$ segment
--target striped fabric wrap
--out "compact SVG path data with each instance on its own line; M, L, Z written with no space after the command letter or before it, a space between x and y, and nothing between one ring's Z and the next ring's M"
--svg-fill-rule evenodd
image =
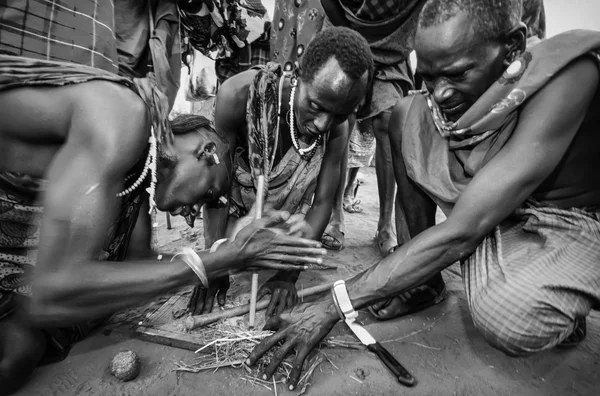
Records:
M554 347L562 341L571 333L575 319L587 316L591 309L600 309L600 213L572 208L568 210L542 206L533 201L528 201L525 207L517 211L485 238L470 258L462 264L462 274L469 306L475 326L481 331L493 346L512 355L525 355Z

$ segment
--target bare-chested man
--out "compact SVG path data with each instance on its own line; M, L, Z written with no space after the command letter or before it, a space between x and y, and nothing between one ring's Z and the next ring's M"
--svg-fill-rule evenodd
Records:
M215 198L204 194L200 177L205 167L216 167L215 173L226 172L230 164L222 154L227 150L227 142L206 128L201 133L173 135L167 122L168 104L152 73L141 80L118 76L113 2L33 2L13 0L1 11L0 58L0 393L7 394L19 387L39 363L64 358L73 342L84 336L92 325L113 312L170 290L196 281L196 274L206 284L212 279L255 263L268 267L270 263L319 263L324 252L315 241L288 236L278 229L271 228L290 217L284 211L251 224L213 252L185 252L177 257L163 257L161 262L150 248L148 205L143 213L145 198L149 195L152 208L155 195L158 209L211 201ZM37 33L37 22L46 18L49 26L43 37ZM218 165L210 161L215 153L223 157ZM160 45L151 45L154 56ZM164 33L159 29L153 29L153 35ZM93 36L87 29L94 23Z
M600 32L570 31L525 48L527 33L520 14L521 1L429 0L421 13L415 43L419 71L428 92L401 99L393 111L391 126L395 173L405 208L414 208L408 222L415 237L378 264L348 280L346 286L354 309L362 309L395 293L407 291L453 263L461 261L466 294L475 327L482 332L491 345L512 356L525 355L555 347L576 345L586 336L585 319L591 309L599 308L600 296L600 173L592 171L600 167L600 143L597 131L600 120L599 62ZM267 324L280 330L257 346L249 358L251 364L277 343L284 342L264 373L269 378L288 352L297 351L290 388L296 386L304 359L340 319L330 293L315 301L298 305ZM445 211L448 220L434 226L436 203Z

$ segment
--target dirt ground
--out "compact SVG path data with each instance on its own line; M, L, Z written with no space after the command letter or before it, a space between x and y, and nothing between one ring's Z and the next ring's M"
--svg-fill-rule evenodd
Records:
M512 395L597 395L600 383L600 314L596 311L588 320L588 338L577 349L549 351L529 358L510 358L488 346L481 335L475 329L470 318L458 270L452 267L444 272L449 291L449 298L439 305L412 316L384 323L376 323L364 312L361 318L373 335L385 345L417 378L419 384L411 389L401 386L373 354L366 351L324 347L323 351L331 360L322 363L313 374L306 394L313 395ZM107 335L100 332L75 346L66 361L37 369L28 385L18 395L158 395L296 395L300 392L288 392L282 384L276 391L245 381L242 369L221 369L216 372L178 374L174 372L174 361L190 362L195 356L193 352L145 342L113 333ZM379 259L374 240L378 209L374 168L363 170L365 184L358 189L364 213L347 215L347 247L339 252L329 252L328 259L340 267L335 271L304 273L299 282L305 286L347 277L368 267ZM117 352L128 349L136 351L142 359L142 369L138 379L122 384L108 373L109 362ZM191 231L181 219L173 219L173 230L166 229L164 216L160 216L161 223L159 241L169 251L190 243L190 239L199 238L198 244L202 245L201 226ZM250 275L240 275L235 278L235 289L245 291ZM351 336L341 323L334 330L336 335L352 340ZM261 283L270 275L261 273Z

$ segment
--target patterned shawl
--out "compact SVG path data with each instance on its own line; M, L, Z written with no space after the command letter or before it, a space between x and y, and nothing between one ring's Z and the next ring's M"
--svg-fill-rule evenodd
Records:
M600 33L586 30L574 30L544 40L525 52L509 66L503 74L457 122L447 122L429 93L413 97L407 125L403 127L402 150L408 175L427 192L447 214L466 186L477 172L498 153L511 136L518 122L518 115L523 103L543 87L559 72L573 60L586 54L593 54L597 60L600 47Z

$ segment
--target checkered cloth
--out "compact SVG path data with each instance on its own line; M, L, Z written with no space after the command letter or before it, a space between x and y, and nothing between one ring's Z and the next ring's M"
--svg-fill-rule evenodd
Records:
M340 0L341 3L353 10L358 18L369 21L379 21L387 19L398 14L405 5L403 1L393 0L365 0L361 1L353 0Z
M0 53L27 57L42 60L67 61L118 73L116 40L114 32L114 8L112 2L103 0L2 0L0 4Z
M512 355L523 355L551 348L565 339L573 329L575 319L587 316L592 308L597 307L600 302L600 213L588 212L577 209L565 210L540 206L531 201L493 231L462 266L463 279L470 309L475 325L493 346Z
M218 58L215 62L215 68L219 85L232 76L256 66L264 65L269 61L270 51L270 45L268 39L266 41L258 40L237 51L235 56L224 58Z

